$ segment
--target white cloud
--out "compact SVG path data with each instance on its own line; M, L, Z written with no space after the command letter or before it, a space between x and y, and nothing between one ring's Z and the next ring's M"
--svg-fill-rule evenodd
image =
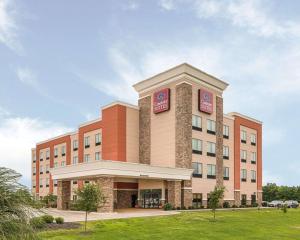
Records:
M16 23L15 16L16 18L16 9L13 0L0 0L0 42L1 42L14 51L20 54L24 51L18 39L18 27Z
M31 174L31 148L35 147L35 144L40 141L62 134L66 132L70 131L70 129L66 127L56 123L42 121L38 119L26 118L14 117L10 116L5 118L0 119L0 166L5 167L11 168L19 172L23 175L22 181L27 184L30 184Z
M16 71L17 76L20 81L24 84L34 88L39 91L40 91L40 89L36 74L30 69L28 68L18 68Z
M163 9L168 11L173 10L176 8L174 0L160 0L159 2L159 6Z
M130 1L124 5L123 8L125 10L137 10L139 7L138 3L134 1Z
M281 178L278 174L271 173L271 172L267 170L263 170L263 185L266 185L268 183L276 183L278 185L284 184Z

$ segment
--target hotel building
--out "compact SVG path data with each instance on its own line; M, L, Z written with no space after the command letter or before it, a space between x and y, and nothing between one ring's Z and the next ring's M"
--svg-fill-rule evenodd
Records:
M216 185L225 187L224 201L240 206L241 202L262 204L262 122L235 112L224 114L222 96L228 84L194 67L185 63L137 83L133 87L138 93L139 97L137 106L121 102L115 102L103 107L99 118L80 125L77 131L53 138L36 144L36 148L32 149L32 192L39 199L50 193L58 196L57 208L68 209L71 201L77 198L75 190L90 182L98 184L106 198L106 203L99 211L108 212L121 208L137 207L146 208L158 208L169 202L175 207L206 206L209 199L209 194Z

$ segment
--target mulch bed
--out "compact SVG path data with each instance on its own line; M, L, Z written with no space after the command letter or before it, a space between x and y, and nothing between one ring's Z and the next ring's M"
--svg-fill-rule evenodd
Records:
M81 225L80 223L72 222L66 222L62 224L51 223L53 224L46 224L46 226L44 230L50 230L67 229L76 229L82 226Z

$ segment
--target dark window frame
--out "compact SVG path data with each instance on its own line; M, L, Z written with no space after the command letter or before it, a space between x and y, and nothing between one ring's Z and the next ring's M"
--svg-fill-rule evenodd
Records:
M202 151L198 150L194 150L193 148L192 152L193 154L197 154L202 155Z
M216 153L207 152L207 156L214 157L216 157Z
M207 175L207 179L216 179L216 175Z
M192 126L192 129L197 131L201 131L202 133L202 127Z
M216 131L208 130L207 129L207 133L212 135L216 135Z

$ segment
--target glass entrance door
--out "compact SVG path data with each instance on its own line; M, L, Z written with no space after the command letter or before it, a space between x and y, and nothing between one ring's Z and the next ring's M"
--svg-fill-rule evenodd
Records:
M160 204L161 194L161 189L148 189L144 190L141 190L140 192L142 199L142 207L145 208L159 208Z

